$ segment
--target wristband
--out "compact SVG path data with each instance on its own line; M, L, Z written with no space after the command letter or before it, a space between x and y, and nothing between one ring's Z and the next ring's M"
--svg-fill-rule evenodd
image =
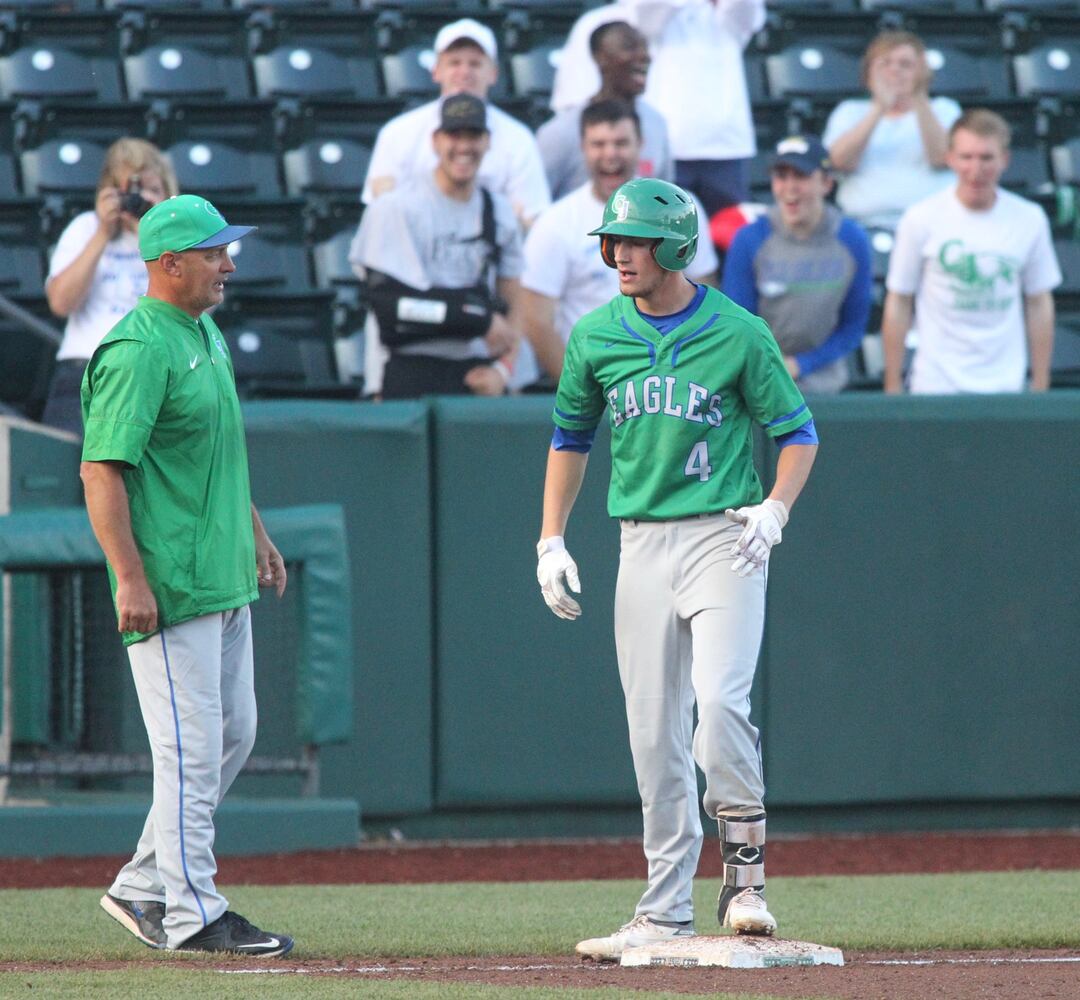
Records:
M493 368L501 374L507 386L509 386L512 374L511 369L502 360L497 360L492 363L491 367Z

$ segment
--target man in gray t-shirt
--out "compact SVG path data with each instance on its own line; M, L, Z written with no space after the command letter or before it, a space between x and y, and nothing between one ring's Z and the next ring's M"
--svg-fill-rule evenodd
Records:
M667 126L663 115L641 98L650 62L646 39L636 28L623 21L612 21L599 26L590 36L590 49L601 75L601 90L587 103L616 98L632 103L640 120L642 143L637 176L673 180L673 167L669 150ZM557 199L588 182L589 177L581 150L580 116L583 105L556 114L537 131L537 141L553 199Z
M510 203L500 195L484 192L476 183L477 171L489 144L485 104L473 96L461 94L444 99L439 126L432 139L438 161L435 171L415 177L372 202L366 210L348 255L355 271L372 289L390 287L398 293L394 308L377 316L373 306L366 326L365 391L388 398L414 398L428 393L498 395L506 391L519 337L517 321L523 263L520 230ZM395 318L427 331L404 341L379 328L380 322L393 322ZM483 311L482 303L496 295L510 312ZM432 290L475 290L463 305L460 296L432 294ZM479 314L487 330L476 329Z

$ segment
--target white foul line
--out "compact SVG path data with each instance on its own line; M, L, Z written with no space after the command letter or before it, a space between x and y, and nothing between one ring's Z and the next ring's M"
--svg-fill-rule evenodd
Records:
M886 966L922 966L945 965L979 965L1075 963L1080 962L1080 956L1063 956L1059 957L1003 957L926 959L916 959L866 960L852 964L860 964Z

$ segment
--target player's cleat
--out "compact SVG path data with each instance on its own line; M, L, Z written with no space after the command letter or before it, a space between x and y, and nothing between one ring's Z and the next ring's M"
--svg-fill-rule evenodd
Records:
M165 907L163 903L155 901L127 901L106 893L100 900L101 908L145 945L157 949L166 947L166 936L163 926Z
M621 956L624 949L634 947L659 943L677 938L693 937L695 933L692 922L679 923L655 922L645 915L639 915L610 936L581 941L576 945L575 952L580 956L598 961L617 961Z
M226 952L250 955L263 958L285 956L292 948L295 941L289 936L264 932L239 915L227 910L222 916L182 943L178 950L183 951Z
M762 891L755 888L746 888L729 900L721 922L723 926L733 929L736 933L772 936L776 930L777 922L768 909Z
M743 934L773 935L777 926L776 920L769 912L764 898L766 821L765 813L746 816L726 815L718 817L723 859L723 885L718 900L717 916L721 925Z

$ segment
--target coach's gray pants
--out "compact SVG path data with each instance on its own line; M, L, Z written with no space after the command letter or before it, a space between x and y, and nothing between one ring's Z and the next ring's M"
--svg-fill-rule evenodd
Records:
M742 530L721 515L664 522L622 521L621 556L615 603L615 632L620 674L625 696L631 746L643 811L645 852L648 863L648 886L635 911L660 920L683 921L693 919L691 892L702 844L694 760L706 776L705 811L709 816L763 812L763 783L758 733L749 721L749 698L763 630L766 580L761 569L742 579L732 572L730 548ZM698 711L698 728L692 728L695 697Z
M164 926L172 949L225 913L228 901L215 889L214 812L249 755L255 740L256 723L250 614L247 607L202 616L169 628L127 649L152 752L154 771L153 803L133 858L118 874L110 891L117 898L165 902Z

